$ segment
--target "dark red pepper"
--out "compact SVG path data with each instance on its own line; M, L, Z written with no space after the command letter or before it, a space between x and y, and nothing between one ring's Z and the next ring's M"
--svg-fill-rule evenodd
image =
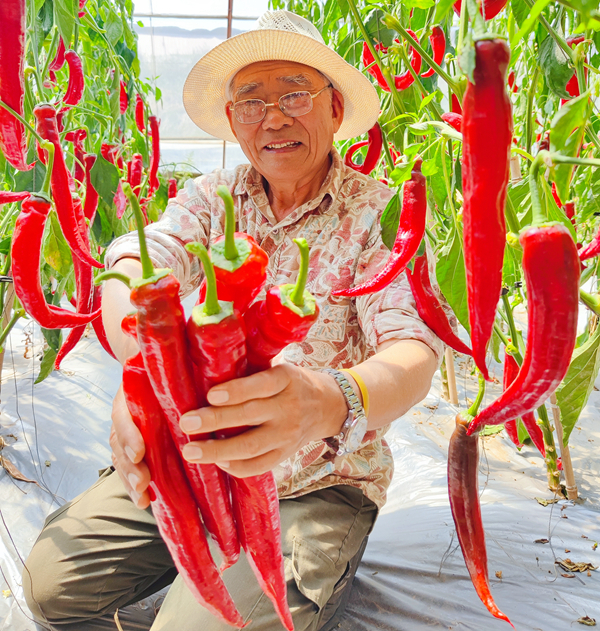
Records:
M96 160L96 156L93 154L87 154L84 159L86 170L86 193L84 207L84 216L89 220L90 225L93 223L98 206L99 200L99 195L91 181L91 172Z
M177 182L176 178L170 178L168 184L168 197L169 199L173 198L177 196Z
M354 144L347 149L344 158L344 164L356 171L368 175L372 172L377 165L381 156L383 143L383 138L380 125L377 123L368 131L368 141L361 141ZM367 154L362 164L356 164L352 159L355 152L362 147L368 145Z
M136 126L141 133L144 134L146 133L146 127L144 115L144 103L142 98L140 94L136 94L135 117Z
M149 116L150 129L152 144L152 152L150 164L148 184L149 188L148 195L148 199L161 186L157 175L160 159L160 150L159 121L157 117L153 115Z
M117 359L109 343L103 323L102 317L98 317L92 321L92 326L95 332L99 342L104 350L113 358ZM92 306L92 311L99 309L101 309L102 293L102 285L94 287Z
M60 35L57 50L55 56L48 66L49 71L55 72L61 69L65 62L65 46L64 41Z
M507 5L508 0L479 0L478 3L480 12L486 21L492 19ZM461 6L461 0L457 0L453 6L455 12L460 16Z
M408 69L405 73L394 77L395 86L399 90L407 89L414 82L414 78ZM377 64L374 64L367 71L376 78L379 86L385 91L390 92L389 86L381 70ZM413 70L418 75L421 69L422 59L419 53L411 46L411 58L410 63ZM364 42L363 46L362 63L366 67L374 63L375 60L366 42ZM410 36L418 43L419 41L415 33L411 29L406 29ZM377 44L376 49L387 53L387 48ZM399 44L399 40L394 40Z
M441 65L444 58L446 47L446 38L444 30L439 26L434 26L431 34L429 38L432 50L432 58L436 64ZM435 72L434 68L430 66L429 70L422 74L421 76L425 78L433 76Z
M133 191L139 199L141 192L141 185L143 173L143 158L141 154L137 153L132 156L131 165L131 173L129 182Z
M69 80L66 94L63 99L63 102L69 105L76 105L80 102L83 95L85 84L82 62L78 54L73 50L69 50L65 52L65 59L69 68Z
M381 290L388 286L399 274L403 272L410 261L417 252L425 232L427 204L426 189L426 179L421 172L422 159L417 157L411 173L411 179L404 183L402 209L396 238L388 260L383 269L370 279L359 285L351 288L333 291L332 296L358 296L370 294Z
M122 79L120 82L120 114L125 114L126 110L127 112L128 104L127 85Z
M246 346L248 358L248 375L267 369L271 366L271 360L289 344L303 342L319 314L319 309L313 296L305 289L308 274L309 256L308 246L304 238L294 240L300 249L301 261L296 284L288 284L274 287L269 290L265 299L255 302L244 315L247 333L246 338Z

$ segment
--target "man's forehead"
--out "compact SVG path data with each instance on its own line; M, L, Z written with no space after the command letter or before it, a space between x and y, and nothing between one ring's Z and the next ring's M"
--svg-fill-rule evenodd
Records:
M243 68L235 75L233 83L234 89L243 84L252 83L259 85L266 79L274 74L276 79L283 83L287 83L296 78L303 83L307 81L314 82L320 75L319 71L311 67L300 63L283 61L262 61L251 64Z

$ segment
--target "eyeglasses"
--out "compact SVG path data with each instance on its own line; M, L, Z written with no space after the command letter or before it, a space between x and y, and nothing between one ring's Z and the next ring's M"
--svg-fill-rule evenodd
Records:
M309 113L313 108L313 101L321 92L333 86L330 84L312 95L309 91L300 91L291 93L281 96L277 102L267 103L259 99L251 99L239 101L229 106L234 112L236 119L243 124L254 124L262 121L266 115L267 107L278 105L280 109L286 116L293 117L298 117Z

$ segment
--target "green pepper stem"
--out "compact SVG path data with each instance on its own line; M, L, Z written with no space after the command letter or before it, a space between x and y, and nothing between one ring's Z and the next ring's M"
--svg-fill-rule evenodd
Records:
M124 283L127 287L131 289L131 279L126 275L122 273L115 271L107 271L99 274L94 278L94 284L98 285L102 282L107 280L114 279L119 280Z
M540 167L544 164L544 160L550 153L546 151L540 151L530 166L529 180L532 208L532 226L538 226L544 223L547 219L546 215L543 210L541 198L538 181L538 175Z
M536 65L527 94L527 103L525 133L525 144L527 152L531 154L531 149L533 137L533 108L534 98L537 91L537 87L540 71L540 67Z
M294 289L290 295L290 299L297 307L304 307L304 293L306 286L308 273L309 257L309 246L304 238L292 239L296 243L300 250L301 262L298 277Z
M50 193L51 177L52 176L54 157L55 149L54 144L48 141L44 141L39 145L48 152L47 159L45 179L44 180L41 192L49 197Z
M6 103L0 100L0 106L7 111L26 127L26 129L38 140L41 144L44 140L37 132L28 122Z
M552 429L545 404L542 404L537 410L540 421L538 423L542 431L546 450L546 455L545 460L546 464L548 485L551 491L556 492L560 491L560 473L557 466L557 453Z
M467 412L470 416L475 417L485 394L486 384L483 374L479 371L478 380L479 386L478 393L475 400Z
M234 204L233 199L229 190L226 186L222 185L217 187L217 195L223 200L225 208L225 228L224 232L225 236L225 241L224 254L226 259L231 261L239 257L239 253L235 243L235 238L234 236L236 223L235 218Z
M19 319L25 316L25 311L22 307L14 310L11 318L6 327L0 335L0 349L4 344L4 343L10 332L14 327Z
M215 315L221 312L221 307L219 303L217 292L216 277L213 265L211 261L206 247L200 243L195 242L186 244L186 249L200 258L204 270L206 282L206 293L203 310L207 316Z
M581 302L597 315L600 315L600 301L599 297L590 294L582 289L579 290L579 295Z
M133 192L129 183L122 183L123 190L133 210L135 218L140 248L140 259L142 264L143 278L146 279L151 278L155 273L154 268L149 256L144 229L144 218L137 197Z

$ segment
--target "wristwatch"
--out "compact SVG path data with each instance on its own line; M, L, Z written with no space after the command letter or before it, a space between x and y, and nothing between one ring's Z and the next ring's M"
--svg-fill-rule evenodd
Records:
M348 408L348 415L342 426L339 435L323 439L335 452L338 457L356 451L362 442L367 429L367 419L362 405L353 388L343 373L337 370L326 368L321 371L332 375L338 384L346 401Z

